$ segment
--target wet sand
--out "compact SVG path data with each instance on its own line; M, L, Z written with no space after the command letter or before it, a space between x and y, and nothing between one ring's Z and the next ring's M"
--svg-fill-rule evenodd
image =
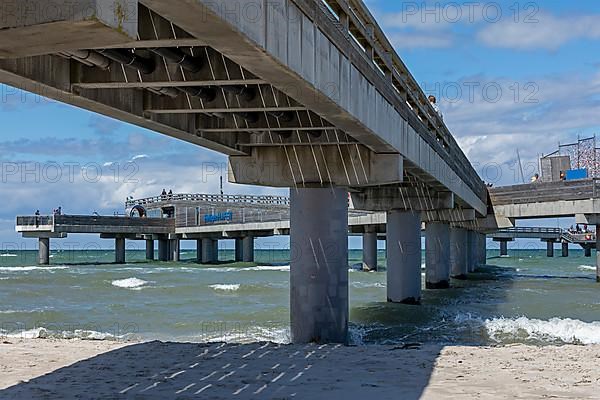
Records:
M50 399L65 398L106 399L111 398L162 399L206 398L211 399L383 399L548 399L600 399L600 346L539 347L520 345L496 347L439 346L431 345L345 347L333 345L280 345L269 343L257 343L240 345L219 343L203 344L150 342L144 343L121 343L105 341L6 339L0 346L0 399Z

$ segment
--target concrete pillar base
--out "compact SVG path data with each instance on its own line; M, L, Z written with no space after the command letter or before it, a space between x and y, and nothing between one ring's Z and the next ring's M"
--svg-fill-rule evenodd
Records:
M197 263L201 263L202 261L202 242L204 242L200 239L199 239L197 240L196 241L196 261Z
M125 238L116 238L115 241L115 263L120 264L124 264L125 262Z
M178 239L171 239L170 242L170 260L175 262L179 262L180 260L180 240Z
M293 343L347 343L348 337L349 297L348 288L348 195L346 190L334 188L300 188L291 190L290 244L291 248L290 287L290 306L291 338Z
M567 242L564 242L561 244L562 248L562 257L569 257L569 244Z
M243 260L243 239L241 238L236 238L235 241L235 261L238 262L242 262Z
M466 230L461 228L451 228L450 233L450 254L451 276L457 279L465 279L469 271L468 266L467 252L468 250L468 235Z
M508 241L500 241L500 256L507 256L508 254Z
M247 262L251 263L254 262L254 237L250 236L249 236L242 238L243 246L243 252L242 256L243 258L243 262Z
M600 224L599 224L597 225L596 226L596 280L599 284L600 282Z
M39 238L38 243L39 241L38 254L38 261L39 265L49 265L50 263L50 239L48 238Z
M448 223L438 222L432 222L426 224L426 288L431 289L446 289L450 287L449 282L451 273L450 256L450 227Z
M154 240L149 239L147 240L146 241L146 260L152 261L155 258L154 253Z
M158 249L159 261L165 262L169 260L169 244L168 240L164 239L160 239L158 242Z
M407 304L420 304L421 298L421 224L420 213L409 211L395 211L388 212L387 218L387 302Z
M363 235L363 268L368 271L377 271L378 266L377 263L377 232L365 232Z
M218 254L215 250L216 246L218 246L218 241L213 239L205 238L207 239L202 239L202 264L212 264L218 262Z
M552 241L548 241L546 242L547 248L547 257L551 258L554 257L554 242Z
M584 256L588 258L592 256L592 248L590 247L585 247L584 250Z

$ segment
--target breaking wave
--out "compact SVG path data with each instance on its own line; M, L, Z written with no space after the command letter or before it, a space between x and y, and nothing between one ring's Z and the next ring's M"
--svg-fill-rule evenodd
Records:
M587 323L579 320L569 319L553 318L547 321L536 319L531 319L524 317L514 319L502 318L495 318L491 320L486 320L484 325L490 338L495 341L499 342L503 342L507 340L528 340L560 342L571 344L582 344L586 345L595 344L600 344L600 322Z

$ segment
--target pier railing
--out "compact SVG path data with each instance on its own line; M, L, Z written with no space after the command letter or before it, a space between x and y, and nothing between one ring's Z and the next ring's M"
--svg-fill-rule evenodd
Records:
M289 206L289 197L283 196L266 196L244 195L231 195L209 194L171 194L126 201L126 207L132 207L136 205L140 205L144 206L162 203L185 202L214 203L235 203L242 204L265 205L276 205Z

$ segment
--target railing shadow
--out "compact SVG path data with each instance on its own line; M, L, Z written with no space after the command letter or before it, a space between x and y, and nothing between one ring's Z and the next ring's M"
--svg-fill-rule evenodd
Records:
M436 347L419 348L401 347L377 347L364 349L334 345L278 345L271 343L258 343L239 345L219 343L202 344L149 342L128 346L96 356L0 391L2 399L78 398L113 399L176 399L199 398L222 399L329 399L366 397L364 398L419 400L428 382L430 374L440 349Z

